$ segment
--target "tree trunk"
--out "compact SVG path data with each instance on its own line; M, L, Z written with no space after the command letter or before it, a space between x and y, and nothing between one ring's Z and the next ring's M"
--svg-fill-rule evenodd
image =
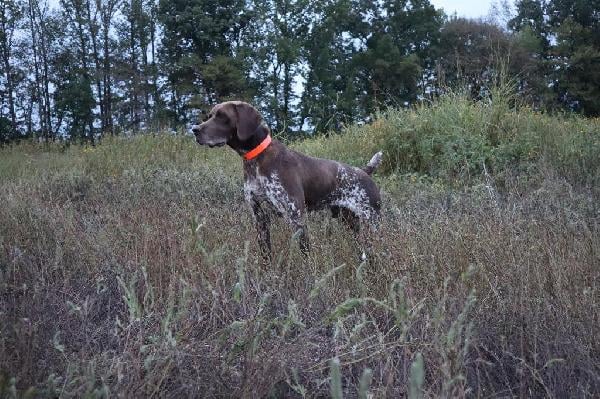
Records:
M17 130L17 124L15 108L14 101L14 85L12 77L12 69L10 63L10 51L4 51L3 58L6 78L7 84L7 94L9 106L9 112L11 123L13 130Z
M7 16L6 3L2 1L2 7L0 17L0 28L2 31L2 41L0 44L2 47L2 55L6 79L8 103L9 103L9 113L11 121L12 130L16 132L17 124L14 100L14 84L11 65L12 39L14 31L14 26L8 26Z
M34 9L34 0L29 0L28 4L29 6L29 13L32 47L33 55L34 73L35 81L32 102L35 98L38 102L38 114L40 121L40 128L43 139L47 141L49 137L49 132L45 115L45 111L44 102L40 93L40 87L44 85L41 80L39 61L37 37L37 20L36 15L37 3Z
M286 60L284 67L283 98L283 112L284 126L287 133L289 126L289 106L291 94L291 64L289 60Z
M91 2L87 0L87 18L88 26L92 43L92 54L96 70L95 77L95 82L100 110L101 133L105 133L106 129L105 106L101 84L100 76L101 66L98 48L97 39L98 30L97 21L97 14L98 10L96 9L93 17L92 18L91 6Z
M112 118L112 89L110 55L110 35L109 37L112 17L114 11L115 1L110 0L102 12L102 18L103 24L102 28L103 34L103 84L104 94L103 96L105 104L104 103L105 115L104 113L105 120L104 125L106 130L112 134L114 133Z
M130 4L131 10L130 8L131 14L129 20L130 38L130 67L132 72L131 91L131 117L133 129L137 132L139 129L139 101L138 97L139 81L136 48L136 19L134 14L136 5L134 0L132 0Z
M86 82L90 82L89 71L87 64L87 52L84 28L82 4L74 1L73 6L75 13L77 32L78 37L80 46L80 50L81 64L83 69L82 76ZM93 118L88 118L88 124L90 137L88 138L93 141L94 139L93 134L94 136Z
M45 28L40 9L39 8L39 3L36 3L37 13L39 17L39 24L41 32L40 37L40 46L42 62L42 67L43 75L42 84L44 100L44 116L39 116L45 119L45 123L47 131L47 138L54 137L55 135L52 129L52 113L50 100L49 77L49 70L48 49Z
M141 52L142 72L140 83L142 86L144 105L144 120L147 124L150 114L150 93L149 89L150 85L150 77L148 73L148 47L149 45L147 36L145 32L146 22L144 11L143 2L140 0L139 4L137 29L140 48Z
M155 21L157 20L156 9L154 3L151 10L150 34L151 56L152 80L153 102L154 110L154 114L159 107L159 104L162 104L158 89L158 70L156 66L156 53L155 49L156 37L156 25Z

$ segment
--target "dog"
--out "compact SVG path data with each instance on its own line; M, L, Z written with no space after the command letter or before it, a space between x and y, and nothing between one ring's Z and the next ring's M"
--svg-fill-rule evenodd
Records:
M241 101L229 101L214 106L203 122L192 127L197 143L211 147L219 147L226 144L243 157L244 185L245 199L252 208L257 229L260 249L264 257L270 260L272 251L269 228L272 213L283 217L299 235L300 250L306 255L310 249L305 213L309 211L329 208L333 218L340 217L345 224L358 235L361 220L374 227L379 219L381 200L379 189L370 176L381 163L382 151L376 153L364 168L358 168L336 161L307 156L287 148L284 144L271 137L270 130L257 110L249 104Z

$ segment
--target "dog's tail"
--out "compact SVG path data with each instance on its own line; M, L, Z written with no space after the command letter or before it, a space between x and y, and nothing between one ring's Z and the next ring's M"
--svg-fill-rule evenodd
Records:
M373 156L366 166L366 167L362 168L363 172L364 171L369 175L371 175L380 164L381 164L383 153L384 152L380 151Z

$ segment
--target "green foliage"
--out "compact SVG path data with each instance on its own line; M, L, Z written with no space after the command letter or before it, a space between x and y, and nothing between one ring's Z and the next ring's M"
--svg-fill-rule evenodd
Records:
M299 148L327 157L342 157L357 165L364 164L379 148L384 150L384 169L389 172L404 174L416 173L443 180L451 184L465 185L483 178L484 168L501 180L511 175L523 173L535 173L533 169L544 163L550 165L574 182L590 184L598 180L598 173L588 173L600 169L600 160L597 155L600 147L599 121L570 116L552 116L534 111L527 107L512 107L514 98L507 89L498 88L493 92L491 102L473 102L464 94L452 94L442 97L432 105L421 105L410 110L390 110L383 113L370 125L348 128L344 134L332 136L326 139L312 139L299 144Z
M565 74L568 78L563 86L567 93L578 103L576 107L582 109L586 115L595 116L600 115L600 46L580 45L570 55L570 61L565 70Z
M597 18L594 18L600 8L600 2L596 0L555 0L551 1L531 0L521 0L516 3L518 13L509 23L509 27L518 31L525 32L526 37L535 38L543 45L534 54L545 62L539 62L536 68L539 78L530 77L529 82L535 82L541 78L552 87L552 91L545 90L538 83L536 91L546 104L558 104L568 109L580 111L589 116L600 116L600 78L597 71L600 70L600 25ZM550 44L550 37L554 38L555 44Z
M519 47L532 54L539 54L543 49L543 39L536 34L531 27L525 26L517 33L516 37L516 41Z
M330 360L330 394L331 398L336 399L343 399L342 377L341 376L340 363L339 359L335 358Z
M236 57L236 53L243 53L245 47L240 43L244 37L251 11L244 10L244 2L240 0L232 1L196 0L192 2L186 1L159 1L157 16L163 27L163 50L160 57L166 70L170 88L177 98L171 98L176 108L181 108L177 115L186 118L189 105L199 108L206 108L206 101L213 103L235 97L245 97L247 93L247 78L243 59ZM201 95L204 100L201 104L189 104L184 98L191 95Z
M415 358L410 368L409 391L408 397L411 399L418 399L423 398L423 386L425 379L425 374L423 357L421 353L418 353Z
M409 177L413 181L422 178L442 182L447 185L468 185L485 179L485 171L490 172L501 188L507 180L519 175L524 177L538 174L540 169L550 167L573 183L592 186L600 180L600 127L597 120L568 115L554 116L536 111L526 106L514 106L515 97L509 88L499 88L494 90L490 101L472 102L467 94L455 93L443 96L431 105L423 105L407 110L389 110L378 115L372 124L349 127L341 134L313 138L294 144L299 150L328 158L341 158L354 165L364 165L376 151L383 149L384 157L382 168L386 173Z
M251 97L247 93L247 83L240 63L234 58L223 56L218 56L201 67L201 71L206 89L214 94L216 101L220 102L230 99L248 99Z
M296 80L302 74L303 62L306 56L307 37L311 21L314 17L312 10L314 6L310 0L272 0L255 2L255 22L252 26L250 34L252 45L254 51L248 54L253 78L253 83L257 88L256 99L264 105L263 115L273 130L279 133L289 133L298 126L298 107L294 105L298 97L294 88Z
M372 112L386 105L397 105L402 104L406 101L414 101L417 93L417 82L422 72L417 55L404 56L394 41L392 37L386 34L371 37L367 43L368 49L363 53L357 56L357 60L365 69L365 75L372 86L366 88L372 96L369 103L373 104L366 109Z
M89 79L74 71L68 71L68 77L64 77L63 84L57 87L56 96L58 100L56 103L56 111L64 116L68 121L68 125L66 132L68 137L76 140L87 139L91 138L93 133L90 128L93 119L92 110L95 102L92 93Z
M363 2L333 1L317 8L318 13L322 15L310 33L306 48L309 72L302 100L302 119L314 127L314 132L339 131L347 123L357 120L362 120L376 111L389 106L397 107L413 101L418 97L423 69L432 67L431 50L437 41L442 17L428 1L411 2L401 1L388 1L379 3ZM367 21L363 15L372 15Z
M13 129L12 122L7 118L2 116L0 119L0 143L6 143L11 141L17 138L18 136L17 132Z
M315 13L323 16L315 21L314 26L309 32L305 47L306 61L309 66L309 71L306 77L306 85L302 97L302 103L301 120L313 126L315 132L324 132L330 130L339 130L346 123L358 117L361 110L356 108L356 100L358 93L358 88L354 83L358 78L358 69L352 59L358 50L354 47L352 39L363 37L365 25L361 23L360 14L357 9L358 4L347 1L332 1L314 4Z
M508 27L514 30L522 32L523 31L527 31L531 34L541 38L545 35L547 28L544 18L545 14L545 3L539 0L519 0L515 2L517 13L508 23Z
M231 99L246 100L256 105L273 131L287 137L305 132L323 134L338 132L356 122L370 122L379 111L416 105L459 87L467 87L471 99L485 99L498 83L509 78L515 81L517 97L537 111L575 111L591 117L600 115L600 42L598 18L599 0L517 0L516 13L505 28L498 23L446 16L428 0L355 1L351 0L195 0L191 1L141 0L60 0L55 7L46 7L42 0L6 0L0 10L0 73L3 93L0 105L12 127L1 126L0 141L39 136L46 141L61 138L94 140L101 135L137 133L186 126L198 120L198 114L219 102ZM481 143L464 144L479 147Z

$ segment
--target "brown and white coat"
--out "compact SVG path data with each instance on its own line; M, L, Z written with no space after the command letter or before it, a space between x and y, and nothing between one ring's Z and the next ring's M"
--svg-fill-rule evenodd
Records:
M378 219L381 203L379 190L370 175L381 162L382 152L376 153L366 167L361 169L336 161L312 157L293 151L277 140L273 139L268 146L252 159L243 161L245 198L253 210L257 227L260 247L264 255L270 258L271 250L269 227L271 215L283 216L295 231L300 231L300 246L304 253L309 250L309 242L306 224L306 211L330 208L333 217L340 217L353 230L358 233L361 220L373 225ZM206 121L192 128L198 143L212 147L227 144L242 156L248 155L251 151L260 146L271 133L256 109L244 102L233 101L219 104L211 110Z

